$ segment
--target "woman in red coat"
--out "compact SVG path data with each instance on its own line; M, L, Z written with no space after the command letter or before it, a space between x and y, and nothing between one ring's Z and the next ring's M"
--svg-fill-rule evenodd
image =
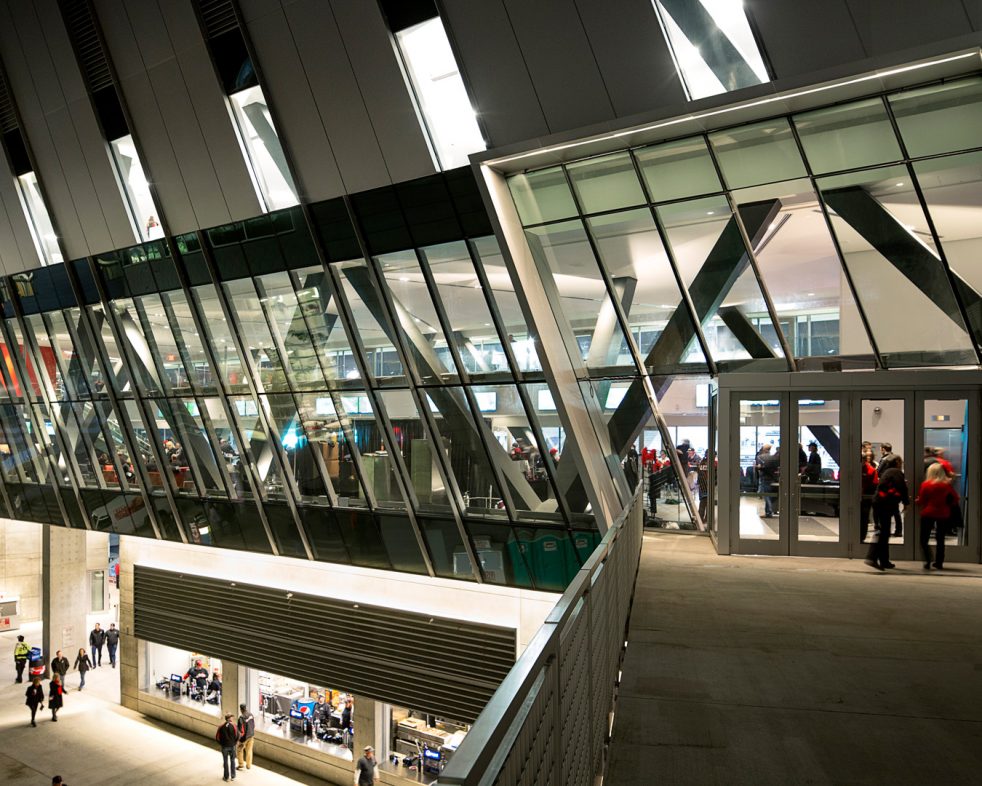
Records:
M924 556L923 568L928 571L932 565L937 569L943 569L945 550L945 538L950 529L950 523L954 510L959 504L960 500L943 465L938 462L927 466L926 477L919 490L917 502L921 509L921 519L920 542ZM933 528L935 532L936 546L936 554L933 562L930 545L930 536Z

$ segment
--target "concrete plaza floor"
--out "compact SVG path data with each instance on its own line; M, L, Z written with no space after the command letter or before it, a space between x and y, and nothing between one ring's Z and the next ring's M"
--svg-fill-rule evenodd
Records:
M614 726L606 784L921 784L982 783L982 567L950 563L943 572L923 572L919 563L898 563L897 570L877 573L858 560L717 556L707 537L646 533Z
M119 706L118 671L108 667L108 660L87 675L85 691L78 691L79 677L73 670L67 680L69 691L55 724L47 707L37 715L37 728L30 727L30 711L24 704L26 684L14 684L13 647L17 633L24 633L28 644L40 643L40 625L31 625L20 631L0 633L0 776L3 786L49 786L53 775L61 774L69 786L108 784L196 785L222 782L222 761L217 745ZM251 769L242 773L235 781L246 786L286 786L299 783L310 784L323 782L257 757ZM64 653L74 663L74 653Z

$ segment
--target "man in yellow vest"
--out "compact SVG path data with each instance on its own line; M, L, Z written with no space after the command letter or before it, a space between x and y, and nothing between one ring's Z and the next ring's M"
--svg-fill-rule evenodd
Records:
M23 635L18 635L14 650L14 658L17 676L15 682L18 683L23 683L23 673L29 658L30 652L30 647L25 643Z

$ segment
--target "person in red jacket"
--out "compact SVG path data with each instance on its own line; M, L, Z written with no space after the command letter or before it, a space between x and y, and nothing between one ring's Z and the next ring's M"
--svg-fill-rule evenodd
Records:
M928 571L932 565L937 569L943 569L945 550L945 539L950 529L950 524L954 510L959 505L960 499L944 466L940 462L928 465L925 481L921 484L916 502L921 509L920 543L924 556L923 568ZM930 545L931 529L935 530L936 552L933 561Z
M875 461L875 455L871 447L863 447L861 470L862 471L861 482L860 527L860 542L866 542L876 488L879 480Z

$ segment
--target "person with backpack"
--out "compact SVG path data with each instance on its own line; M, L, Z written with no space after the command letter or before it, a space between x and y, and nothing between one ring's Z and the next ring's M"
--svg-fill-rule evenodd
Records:
M255 719L252 713L248 711L245 704L239 704L240 713L237 723L239 738L237 749L237 763L239 768L251 769L252 764L255 729Z
M224 723L217 728L215 738L220 746L223 762L223 781L235 780L236 775L236 751L239 738L238 730L232 721L233 715L229 713L224 715Z
M16 676L15 683L23 683L23 673L30 655L30 647L25 643L25 639L23 635L18 635L14 648L14 660L16 671Z

